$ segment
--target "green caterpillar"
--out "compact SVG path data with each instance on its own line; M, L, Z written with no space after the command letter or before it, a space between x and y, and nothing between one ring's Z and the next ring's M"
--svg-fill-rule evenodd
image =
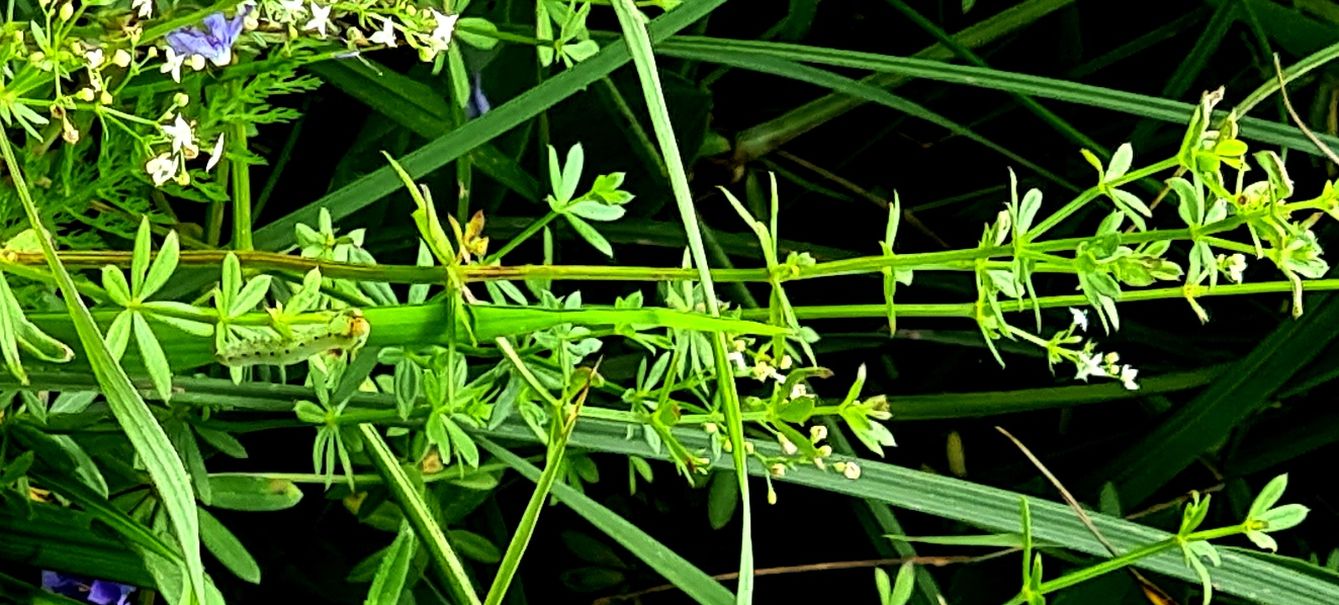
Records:
M324 329L291 339L279 338L261 338L234 342L216 351L215 359L223 365L233 367L244 367L256 365L289 365L302 362L314 355L331 350L348 350L358 347L366 338L370 330L370 324L358 312L352 312L346 321L334 321Z

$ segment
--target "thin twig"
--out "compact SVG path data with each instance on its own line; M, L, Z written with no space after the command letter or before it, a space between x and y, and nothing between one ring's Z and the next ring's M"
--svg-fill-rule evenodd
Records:
M1012 554L1021 550L1017 548L1008 548L982 555L972 556L922 556L865 560L825 562L758 569L754 571L754 576L781 575L822 571L830 571L900 565L906 563L911 563L915 565L940 567L950 565L976 563ZM636 599L648 595L676 589L674 584L662 584L643 590L595 599L591 605L610 605ZM737 580L738 572L713 575L714 580Z

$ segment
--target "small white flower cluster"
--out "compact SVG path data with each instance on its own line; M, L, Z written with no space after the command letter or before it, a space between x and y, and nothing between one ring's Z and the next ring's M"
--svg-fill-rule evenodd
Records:
M174 179L179 185L186 186L190 181L190 177L185 165L187 161L195 159L199 154L196 135L192 126L180 113L176 113L169 124L159 126L161 132L170 142L171 150L162 152L146 162L145 169L157 188ZM205 168L206 172L211 171L223 156L225 139L224 135L220 133L214 144Z
M1139 371L1128 364L1119 364L1119 354L1112 352L1104 354L1092 350L1093 346L1090 340L1082 351L1073 352L1071 358L1076 368L1076 379L1087 381L1089 377L1110 378L1118 379L1127 390L1136 390L1140 387L1135 381ZM1072 317L1071 330L1087 331L1089 327L1087 309L1069 308ZM1071 342L1079 342L1077 337Z
M433 7L425 10L409 6L393 15L371 14L359 15L375 24L376 29L366 37L357 26L341 26L337 21L351 13L332 13L333 4L321 4L313 0L279 0L266 5L265 20L270 23L289 27L293 35L299 31L314 32L321 40L342 33L350 46L374 45L390 48L398 48L402 41L418 49L422 60L431 61L448 49L453 38L459 14L444 14Z
M732 351L726 354L727 360L734 364L736 371L736 375L748 375L760 382L770 379L783 384L786 377L778 370L789 370L794 366L794 360L788 355L783 355L780 361L774 367L769 357L758 354L750 365L749 360L750 355L748 351L749 341L745 339L735 339L732 343ZM795 399L809 394L806 386L798 381L791 389L791 398Z

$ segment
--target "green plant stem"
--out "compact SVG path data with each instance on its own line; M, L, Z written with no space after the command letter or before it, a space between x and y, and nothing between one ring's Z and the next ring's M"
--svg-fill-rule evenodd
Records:
M254 250L252 238L252 208L251 183L249 165L243 158L229 161L233 203L233 240L230 247L235 250ZM234 123L228 127L228 139L224 144L242 152L246 151L247 141L246 123ZM240 94L241 82L235 85Z
M1147 167L1129 172L1121 177L1110 181L1104 184L1092 187L1082 192L1062 208L1049 216L1029 231L1029 237L1038 237L1056 226L1081 208L1085 204L1100 195L1103 187L1115 187L1142 179L1177 166L1179 161L1174 157L1159 162Z
M635 67L656 137L668 171L669 179L703 295L707 313L714 317L720 316L720 308L684 165L659 79L655 57L642 15L632 0L614 0L612 4ZM754 571L751 504L740 403L733 374L726 356L727 347L724 332L715 332L709 337L716 369L717 397L726 419L727 434L732 445L731 456L734 463L740 499L741 536L736 601L739 605L750 605L753 601Z
M471 265L459 267L425 267L410 265L362 265L258 251L238 251L239 260L250 269L288 274L299 278L312 268L320 269L324 277L403 284L436 284L448 281L452 271L461 282L534 279L549 280L629 281L686 281L701 280L697 269L670 267L580 265L526 265L504 266ZM781 281L790 281L881 272L884 268L900 268L922 271L940 269L963 270L958 264L997 257L1011 257L1015 252L1013 246L987 246L944 251L858 257L795 267L781 276ZM1237 215L1193 231L1189 228L1149 231L1121 234L1119 243L1127 245L1163 241L1191 240L1194 235L1204 236L1233 230L1247 222L1248 217ZM112 251L62 251L58 256L72 268L95 269L107 265L130 267L130 252ZM767 270L760 268L710 269L709 274L714 282L751 282L768 283L772 279ZM1026 251L1040 253L1068 251L1093 240L1088 236L1028 243ZM183 250L179 262L182 267L219 265L228 251ZM12 264L39 265L39 255L28 252L14 252Z
M521 232L511 239L500 249L487 257L483 264L488 265L500 260L513 250L538 232L559 216L557 212L551 211L544 216L528 224Z
M563 404L549 393L537 379L505 338L498 338L497 342L499 347L534 392L549 403L553 415L545 466L538 480L497 571L485 600L485 605L498 605L504 597L515 575L538 521L540 514L561 469L567 441L575 422L568 424L564 418Z
M1055 579L1041 583L1040 594L1047 594L1075 585L1130 566L1138 560L1178 546L1183 543L1211 540L1246 533L1245 525L1237 525L1196 532L1183 536L1174 536L1164 540L1146 545L1098 564L1069 573ZM1019 594L1007 601L1004 605L1021 605L1027 602L1025 595Z

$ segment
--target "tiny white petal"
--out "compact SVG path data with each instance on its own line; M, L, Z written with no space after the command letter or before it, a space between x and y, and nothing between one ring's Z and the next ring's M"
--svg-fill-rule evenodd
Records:
M172 78L175 82L180 83L180 71L185 59L185 55L178 55L170 46L165 49L165 56L164 63L160 68L160 73L170 73Z
M161 186L165 183L174 178L176 172L177 164L176 158L170 153L166 152L149 160L145 166L145 170L150 176L156 186Z
M225 135L220 133L214 145L205 168L206 172L211 171L223 156L225 139Z
M1077 367L1076 379L1087 381L1088 377L1107 377L1108 375L1103 366L1102 360L1102 356L1098 354L1082 355L1076 363Z
M331 10L331 6L321 6L312 1L310 4L312 17L307 23L303 25L302 29L308 31L316 30L321 37L325 38L327 34L326 29L329 25L329 17Z
M1068 308L1072 315L1072 325L1079 327L1081 331L1087 332L1089 326L1087 314L1087 309Z
M1135 381L1138 371L1131 366L1126 365L1121 368L1119 377L1124 387L1129 390L1138 390L1139 386Z
M393 48L397 46L396 36L392 20L388 18L382 17L382 29L375 32L369 37L369 41L375 44L383 45L389 48Z

